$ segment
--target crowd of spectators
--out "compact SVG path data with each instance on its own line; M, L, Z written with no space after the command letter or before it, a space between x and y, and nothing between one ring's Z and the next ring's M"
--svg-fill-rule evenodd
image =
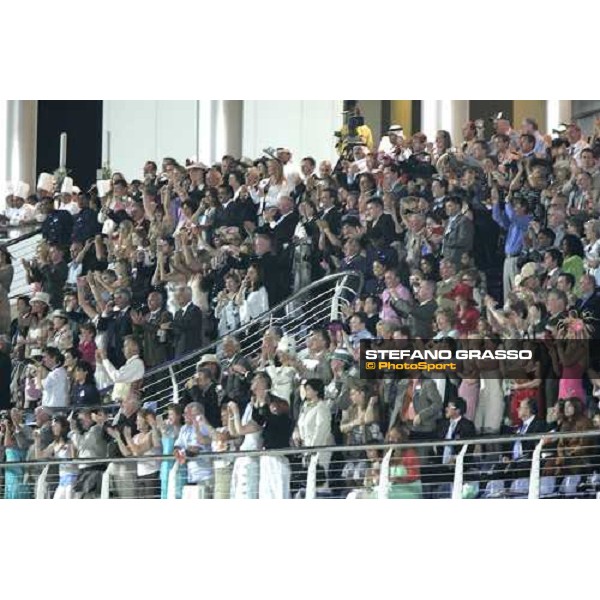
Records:
M146 161L140 179L128 181L119 173L83 192L70 179L41 174L34 194L21 182L9 193L0 223L11 226L40 222L43 239L33 258L22 262L32 293L18 297L12 312L8 297L14 270L9 250L0 246L0 444L5 462L51 457L107 458L106 464L60 465L53 497L97 497L103 469L112 457L173 455L183 466L177 494L186 481L214 498L288 497L300 490L307 463L276 455L213 461L201 455L210 452L416 441L552 430L586 430L599 426L600 368L587 342L600 337L600 131L587 140L576 123L561 124L554 137L542 136L534 119L526 119L516 127L499 114L490 140L472 120L464 124L462 141L441 130L431 141L421 132L404 138L401 127L393 126L376 149L367 126L343 134L337 165L307 156L296 162L288 148L270 149L257 161L225 156L215 165L165 158L160 166ZM402 380L363 381L357 376L360 340L373 339L468 339L483 348L522 338L546 340L545 350L520 373L507 372L497 361L479 361L473 370L437 380L421 374ZM296 352L299 341L276 326L266 331L258 354L246 356L233 332L325 274L358 270L365 280L361 296L344 310L345 319L311 331L304 351ZM202 355L181 399L162 415L143 402L142 386L148 371L220 339L219 353ZM375 479L382 459L378 452L320 453L317 478L320 489L351 489ZM110 462L116 497L166 497L170 462L149 458L138 463ZM452 449L435 452L395 451L390 470L392 497L422 497L423 466L436 466L441 478L454 460ZM4 497L24 497L39 467L4 469ZM559 447L548 469L557 469L566 451L587 465L581 442ZM526 458L531 449L524 444L506 451L504 466Z

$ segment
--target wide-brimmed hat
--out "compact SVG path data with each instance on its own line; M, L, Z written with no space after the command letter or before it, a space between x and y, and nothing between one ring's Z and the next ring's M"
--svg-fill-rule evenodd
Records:
M44 292L37 292L31 297L30 302L37 302L35 301L41 302L47 305L48 307L50 304L50 296L48 293Z
M52 311L51 318L60 318L66 321L70 320L67 314L64 310L59 309Z
M211 363L220 364L220 362L216 354L205 354L201 357L200 361L197 364L198 367L207 364Z

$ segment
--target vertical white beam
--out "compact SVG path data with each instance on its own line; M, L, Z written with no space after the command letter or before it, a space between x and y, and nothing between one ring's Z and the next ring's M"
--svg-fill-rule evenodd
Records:
M5 210L5 198L8 193L8 188L12 183L9 184L7 157L7 151L8 139L7 132L8 110L8 101L4 100L0 100L0 184L1 188L0 199L0 210Z
M421 130L427 137L428 141L435 139L435 134L439 127L439 105L440 101L436 100L422 100Z
M559 123L567 123L571 121L572 115L571 107L572 101L570 100L546 100L546 115L547 133L551 133L552 129L556 127Z

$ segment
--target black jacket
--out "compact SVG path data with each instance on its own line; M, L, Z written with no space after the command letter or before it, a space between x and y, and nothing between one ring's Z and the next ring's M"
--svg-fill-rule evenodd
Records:
M222 426L218 397L216 389L216 384L211 383L207 390L202 390L198 385L185 389L183 395L181 403L182 408L193 402L197 402L203 406L206 419L212 427L217 428Z
M41 227L42 237L50 243L68 247L71 238L73 227L73 217L67 210L52 210L47 216Z
M125 336L133 334L133 330L130 312L130 306L121 311L112 313L107 317L99 317L97 328L99 332L106 332L107 356L110 361L117 369L121 367L125 364L126 360L123 353L123 344Z
M202 340L202 312L197 306L191 303L184 312L180 308L176 313L172 325L174 353L174 358L180 357L200 347Z

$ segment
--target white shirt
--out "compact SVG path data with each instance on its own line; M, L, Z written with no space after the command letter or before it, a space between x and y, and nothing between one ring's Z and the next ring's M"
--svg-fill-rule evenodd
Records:
M312 403L305 402L302 407L298 420L298 428L304 447L325 446L333 444L333 437L331 431L331 413L327 405L323 400Z
M202 458L189 458L186 462L189 483L199 483L211 479L211 464L210 459ZM175 442L174 447L186 450L191 447L198 447L202 453L210 451L210 445L202 445L198 439L195 426L186 424L183 425ZM208 428L203 424L200 428L200 434L206 437L209 435Z
M124 365L119 369L116 369L115 367L108 358L103 360L103 366L110 378L115 383L133 383L143 378L145 371L145 367L143 362L137 354L128 359Z
M513 460L517 460L522 457L523 453L522 449L522 445L520 441L516 441L513 446ZM524 421L519 431L519 435L525 435L528 429L535 417L533 414L531 417Z
M258 291L254 291L250 292L239 309L240 319L241 324L245 324L248 323L269 309L268 296L265 286L261 286Z
M445 437L446 440L452 440L454 433L459 422L462 417L461 416L456 419L451 419L449 425L448 430ZM449 445L445 445L443 453L443 464L448 464L452 455L454 454L454 447Z
M67 373L63 366L56 368L49 372L47 376L42 382L42 406L51 408L66 407L69 403L69 385Z
M24 203L20 208L12 207L6 208L5 215L9 220L12 225L17 225L26 220L27 221L33 220L35 211L34 207L26 203Z
M145 372L145 367L143 361L136 355L127 360L125 364L120 369L116 369L109 359L107 358L102 361L102 365L109 379L114 385L112 396L115 399L122 399L127 397L129 393L132 384L142 379Z

